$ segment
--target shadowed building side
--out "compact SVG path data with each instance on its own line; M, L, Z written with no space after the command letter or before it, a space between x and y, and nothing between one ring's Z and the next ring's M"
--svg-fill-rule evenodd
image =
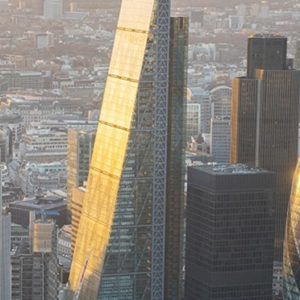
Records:
M183 265L183 222L184 204L185 142L186 106L185 106L187 78L187 57L189 20L185 17L171 18L170 47L169 80L169 99L168 122L168 144L167 167L167 186L166 209L166 227L165 272L165 300L178 300L182 299Z

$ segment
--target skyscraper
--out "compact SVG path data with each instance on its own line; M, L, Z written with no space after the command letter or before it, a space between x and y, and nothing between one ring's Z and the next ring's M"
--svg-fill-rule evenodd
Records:
M183 285L182 287L183 251L183 221L185 162L185 142L186 106L185 106L187 78L187 66L189 19L182 17L171 18L170 45L169 84L168 121L167 172L166 207L165 251L165 289L164 300L177 300L182 299Z
M59 271L58 260L56 252L57 241L56 239L57 235L55 222L47 220L37 220L32 223L30 242L27 240L23 240L18 247L13 250L11 258L12 274L12 288L11 292L12 296L12 300L16 300L20 299L24 300L41 299L54 300L58 299L59 277Z
M248 42L247 75L248 78L256 78L256 69L271 70L282 70L286 69L287 53L287 38L279 35L266 35L259 34L249 37Z
M189 168L188 176L186 255L185 300L238 300L243 299L272 300L273 246L274 242L274 215L272 210L273 192L275 181L275 174L270 172L248 167L244 165L209 165L211 166L195 167Z
M218 163L229 163L230 157L230 119L229 117L225 117L223 118L215 118L211 120L211 143L210 147L211 155L213 156L213 160Z
M68 134L68 177L67 181L68 201L68 207L71 212L72 201L72 197L73 189L79 187L83 186L84 182L86 181L88 176L89 166L91 160L95 138L95 129L87 130L69 129Z
M151 0L135 2L128 0L124 0L122 4L108 77L102 105L99 124L80 221L70 277L70 290L79 299L160 299L166 299L165 294L173 287L173 293L179 294L179 290L181 234L171 232L173 222L180 222L181 212L171 212L173 208L168 201L174 201L174 205L180 210L180 201L182 193L181 184L177 186L176 199L167 191L168 185L174 186L178 179L174 175L167 177L167 172L178 167L168 161L168 153L182 157L182 134L176 126L182 123L185 76L183 66L185 59L184 52L182 60L176 47L184 50L187 42L185 35L187 26L185 18L174 20L174 31L170 31L170 0ZM179 258L176 265L172 265L167 248L173 251L172 242L175 246L174 255ZM170 34L176 34L174 51L170 51ZM166 213L168 208L175 218L166 220ZM168 132L177 132L177 136L167 139ZM176 223L176 230L181 230L181 224ZM179 165L179 179L182 173L181 164ZM168 103L169 93L174 98ZM172 86L173 81L179 88ZM171 62L169 71L169 57Z
M244 163L257 166L276 173L276 194L274 203L275 213L275 259L282 262L283 244L286 216L293 174L297 163L299 94L300 72L287 69L286 48L287 41L285 37L257 35L249 39L248 68L248 78L236 78L233 82L233 94L231 136L232 140L231 153L231 163Z
M10 257L11 235L10 231L11 221L10 215L6 213L3 209L2 192L2 182L1 169L0 172L0 300L11 300L11 274Z
M283 278L283 291L285 300L296 300L300 298L300 254L299 250L300 242L300 218L299 214L300 202L300 161L295 172L291 195L288 214L287 218L285 239L284 248Z

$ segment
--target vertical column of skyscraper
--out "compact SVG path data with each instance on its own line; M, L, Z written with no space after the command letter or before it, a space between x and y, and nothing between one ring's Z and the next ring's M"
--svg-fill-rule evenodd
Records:
M182 299L182 284L183 256L183 219L185 159L184 160L185 148L186 106L185 101L186 97L187 71L188 26L189 24L188 18L184 17L176 17L171 18L170 41L169 78L168 125L167 186L166 209L165 267L165 291L164 300L177 300Z
M152 300L159 300L164 298L164 279L165 257L165 217L166 195L167 156L168 111L168 100L169 68L169 46L170 24L170 0L157 0L156 19L156 29L155 31L157 51L156 56L156 92L155 115L154 150L154 163L153 206L152 258L152 275L151 288Z
M275 215L275 260L282 261L283 240L287 208L289 200L293 174L297 163L299 94L300 71L290 70L287 66L287 38L274 35L257 35L249 39L248 48L248 77L235 79L233 85L232 141L231 154L231 162L236 163L245 163L258 166L276 173L276 194L274 203Z

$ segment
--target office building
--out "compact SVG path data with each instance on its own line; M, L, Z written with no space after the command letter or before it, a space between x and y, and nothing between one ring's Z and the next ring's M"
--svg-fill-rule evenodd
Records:
M12 216L12 221L16 224L22 225L24 227L28 228L30 224L30 219L31 213L40 212L50 213L58 226L61 227L66 224L67 210L67 201L65 195L60 195L61 193L53 191L48 193L26 198L20 201L16 201L9 204L9 210Z
M201 132L201 105L198 103L192 102L188 102L187 105L186 127L186 137L188 141L193 137L193 138L197 138Z
M165 290L164 299L168 300L177 299L182 299L183 295L183 282L182 278L183 262L183 235L184 230L183 226L184 196L185 160L185 140L186 108L184 102L186 98L185 94L187 82L187 57L189 22L188 18L179 17L175 18L171 18L170 45L169 83L168 134L167 174L166 201L166 216L165 239Z
M185 53L176 49L185 49L187 40L184 36L187 26L185 18L172 21L173 28L170 32L170 4L167 0L135 2L123 0L108 77L104 94L100 118L79 225L70 276L70 289L73 296L83 299L167 299L171 286L174 294L180 295L179 277L181 272L180 260L172 267L169 251L174 251L174 255L180 259L181 233L175 232L181 229L181 212L173 212L168 202L172 196L167 190L168 185L176 184L174 178L167 176L167 172L175 168L174 164L168 161L168 151L173 157L177 152L181 158L182 147L182 127L176 126L182 124L184 109L184 89L185 75L182 67L185 60ZM174 215L174 221L180 220L174 233L171 230L173 220L166 220L166 212L168 208ZM177 185L176 209L180 210L181 185ZM174 35L174 49L170 51L170 35ZM177 137L167 138L169 130L177 133ZM179 173L181 177L181 164Z
M300 179L300 162L298 165L294 177L288 213L287 218L287 223L285 236L284 251L283 274L283 291L285 300L295 300L300 298L300 258L299 246L300 244L300 232L299 227L300 219L299 215L300 201L300 191L299 187Z
M270 35L258 34L253 36L249 37L248 41L247 74L247 78L256 78L256 70L286 70L287 50L287 38L279 35Z
M210 152L212 156L214 161L218 163L229 163L230 159L230 134L231 132L230 119L229 117L225 118L216 118L211 120L211 137Z
M0 184L0 300L11 300L11 293L10 295L11 287L11 271L10 260L11 234L10 230L11 222L11 217L3 207L2 196L2 184ZM0 170L0 183L2 183L1 174Z
M244 165L209 165L189 168L188 175L186 248L186 266L185 299L192 300L238 300L243 299L272 300L272 282L274 239L274 217L272 208L275 182L275 174L270 172L248 167Z
M275 260L282 261L283 245L287 209L289 200L293 174L297 163L299 98L300 71L287 69L286 50L287 39L279 36L257 35L249 39L248 68L248 78L236 78L233 83L233 102L231 122L232 126L231 133L232 144L231 151L231 163L244 163L257 166L276 173L275 208Z
M211 107L211 117L212 119L221 118L226 118L231 117L231 106L232 88L222 85L214 88L210 91Z
M68 198L68 202L69 208L71 211L72 201L72 196L73 188L82 187L85 181L87 181L90 163L92 155L95 138L95 129L87 130L69 129L68 134L68 153L67 157L68 169L68 178L67 182Z
M58 300L58 291L60 276L56 251L56 227L54 221L42 220L35 220L32 225L32 234L30 239L30 243L23 241L21 245L14 249L11 257L12 275L12 300L16 300L20 299L25 300L41 299L54 300Z
M82 209L85 194L86 190L84 187L74 187L72 190L71 213L72 212L71 218L72 230L72 238L71 236L72 244L72 254L74 251L76 242L77 234L79 226ZM68 203L70 206L69 202Z

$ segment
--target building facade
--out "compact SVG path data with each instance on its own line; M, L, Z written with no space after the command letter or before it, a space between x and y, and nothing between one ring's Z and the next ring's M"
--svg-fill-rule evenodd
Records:
M299 216L300 198L300 163L298 163L298 166L295 172L290 201L287 219L287 223L285 236L284 251L283 274L283 284L284 300L295 300L300 298L300 277L299 273L300 267L299 263L300 261L300 254L299 249L300 235L299 224L300 220Z
M56 253L56 229L54 221L40 220L36 220L32 225L31 243L24 241L12 252L11 260L12 272L12 300L16 300L21 299L26 300L41 299L54 300L58 299L59 275L58 261Z
M183 280L182 275L183 267L183 263L184 209L184 189L185 167L185 146L186 107L184 102L186 98L185 94L187 83L187 62L189 22L188 18L180 17L171 18L170 43L169 85L168 122L167 182L166 191L166 217L165 240L165 278L164 282L165 288L164 300L182 299L183 295Z
M164 299L165 261L165 227L167 171L168 91L169 69L170 3L166 0L136 2L124 0L122 4L106 88L104 94L100 118L83 206L77 236L70 278L71 292L80 299L109 299L113 298L132 299Z
M82 187L87 180L88 176L90 162L92 157L93 148L95 140L95 129L89 130L68 129L68 153L67 157L68 163L68 177L67 181L68 201L69 210L70 210L72 214L72 197L73 189L78 187Z
M274 192L275 174L242 165L212 165L200 167L191 167L188 172L187 221L186 244L186 266L185 299L194 300L232 300L249 299L272 300L272 284L274 229L274 216L272 210Z
M211 120L211 139L210 150L214 161L218 163L229 163L230 159L230 144L231 146L230 137L231 129L230 125L230 121L229 117L225 118L216 118Z
M0 300L11 300L11 269L10 262L11 234L10 230L11 222L11 218L9 214L3 209L2 192L2 184L0 186ZM0 183L2 183L2 176L0 170Z
M233 103L231 133L232 144L231 149L231 163L244 163L266 169L276 173L275 219L275 260L282 261L283 245L286 217L289 200L293 174L297 163L299 104L299 93L300 71L288 69L286 54L287 39L281 36L257 35L249 39L248 68L248 78L236 78L233 83Z

